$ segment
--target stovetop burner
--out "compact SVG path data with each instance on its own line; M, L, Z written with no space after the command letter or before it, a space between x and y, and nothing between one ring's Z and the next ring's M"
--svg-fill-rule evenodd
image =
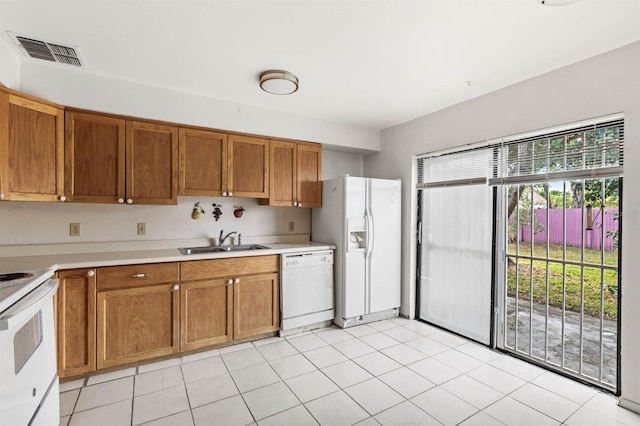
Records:
M5 282L20 279L33 277L33 273L22 272L20 273L14 273L0 274L0 282Z

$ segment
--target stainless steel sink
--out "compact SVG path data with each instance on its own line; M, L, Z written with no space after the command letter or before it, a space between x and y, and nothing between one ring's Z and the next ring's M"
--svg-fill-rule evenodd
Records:
M208 253L229 252L252 250L269 249L269 247L264 246L256 244L248 244L244 245L217 246L194 247L180 248L179 250L182 254L187 255Z

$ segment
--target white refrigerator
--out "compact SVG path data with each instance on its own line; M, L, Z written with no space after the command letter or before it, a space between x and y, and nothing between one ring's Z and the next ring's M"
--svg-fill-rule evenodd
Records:
M401 181L346 176L323 181L322 208L312 209L312 240L336 245L334 259L335 309L334 323L343 328L364 323L397 316L400 308L401 252Z

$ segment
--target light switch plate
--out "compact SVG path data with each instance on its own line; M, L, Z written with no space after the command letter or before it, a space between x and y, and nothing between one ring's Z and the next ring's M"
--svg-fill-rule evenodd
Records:
M80 223L70 223L69 226L69 235L72 236L80 236Z

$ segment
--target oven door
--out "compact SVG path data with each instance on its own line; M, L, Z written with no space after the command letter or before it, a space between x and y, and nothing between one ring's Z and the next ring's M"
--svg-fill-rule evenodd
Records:
M58 280L48 280L0 314L0 376L0 418L8 425L28 425L43 400L56 376L56 359L53 310L53 298L58 286Z

